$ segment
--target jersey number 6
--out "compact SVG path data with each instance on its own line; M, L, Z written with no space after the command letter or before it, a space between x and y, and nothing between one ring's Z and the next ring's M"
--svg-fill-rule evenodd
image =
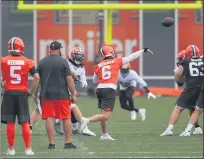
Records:
M21 75L16 73L15 72L15 71L20 70L21 70L21 66L10 66L10 77L14 78L16 79L11 80L11 83L14 84L20 84L21 82Z
M111 78L111 71L110 73L111 66L107 65L108 66L103 66L102 69L102 79L106 80Z

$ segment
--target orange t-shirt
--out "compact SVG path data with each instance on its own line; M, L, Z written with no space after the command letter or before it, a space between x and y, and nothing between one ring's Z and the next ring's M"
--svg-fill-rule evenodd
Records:
M14 56L8 55L8 56L1 58L1 62L2 78L3 78L2 81L6 81L4 88L4 91L15 90L15 91L19 91L28 92L28 74L33 67L35 67L34 61L23 56Z
M113 84L117 85L118 79L118 73L120 69L122 66L122 58L118 58L116 59L110 59L101 61L100 63L95 66L95 70L94 71L95 73L98 77L98 84Z

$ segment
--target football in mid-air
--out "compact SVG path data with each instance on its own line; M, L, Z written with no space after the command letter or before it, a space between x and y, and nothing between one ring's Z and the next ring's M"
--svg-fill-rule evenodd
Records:
M169 27L173 25L174 23L174 19L171 17L168 17L164 18L164 20L160 23L165 27Z

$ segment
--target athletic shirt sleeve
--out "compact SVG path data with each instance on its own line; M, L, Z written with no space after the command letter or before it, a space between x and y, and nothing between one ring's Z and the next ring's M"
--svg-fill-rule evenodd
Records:
M80 73L80 82L86 82L86 72L84 67L81 67L80 70L79 75Z
M147 84L134 70L133 73L135 78L135 82L136 81L141 85L143 86L141 87L146 87L147 85Z

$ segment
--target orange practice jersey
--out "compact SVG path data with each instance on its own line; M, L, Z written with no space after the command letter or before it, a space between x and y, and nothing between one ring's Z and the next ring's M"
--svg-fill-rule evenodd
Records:
M117 85L118 79L118 75L120 68L121 70L122 64L122 58L118 58L114 59L110 59L101 61L100 63L95 66L95 70L94 71L95 73L98 77L98 84L112 84Z
M15 91L19 91L28 92L28 75L30 70L34 67L35 67L33 60L27 58L23 56L13 56L9 55L7 56L2 58L1 61L2 79L4 81L6 81L4 88L4 91L15 90Z

